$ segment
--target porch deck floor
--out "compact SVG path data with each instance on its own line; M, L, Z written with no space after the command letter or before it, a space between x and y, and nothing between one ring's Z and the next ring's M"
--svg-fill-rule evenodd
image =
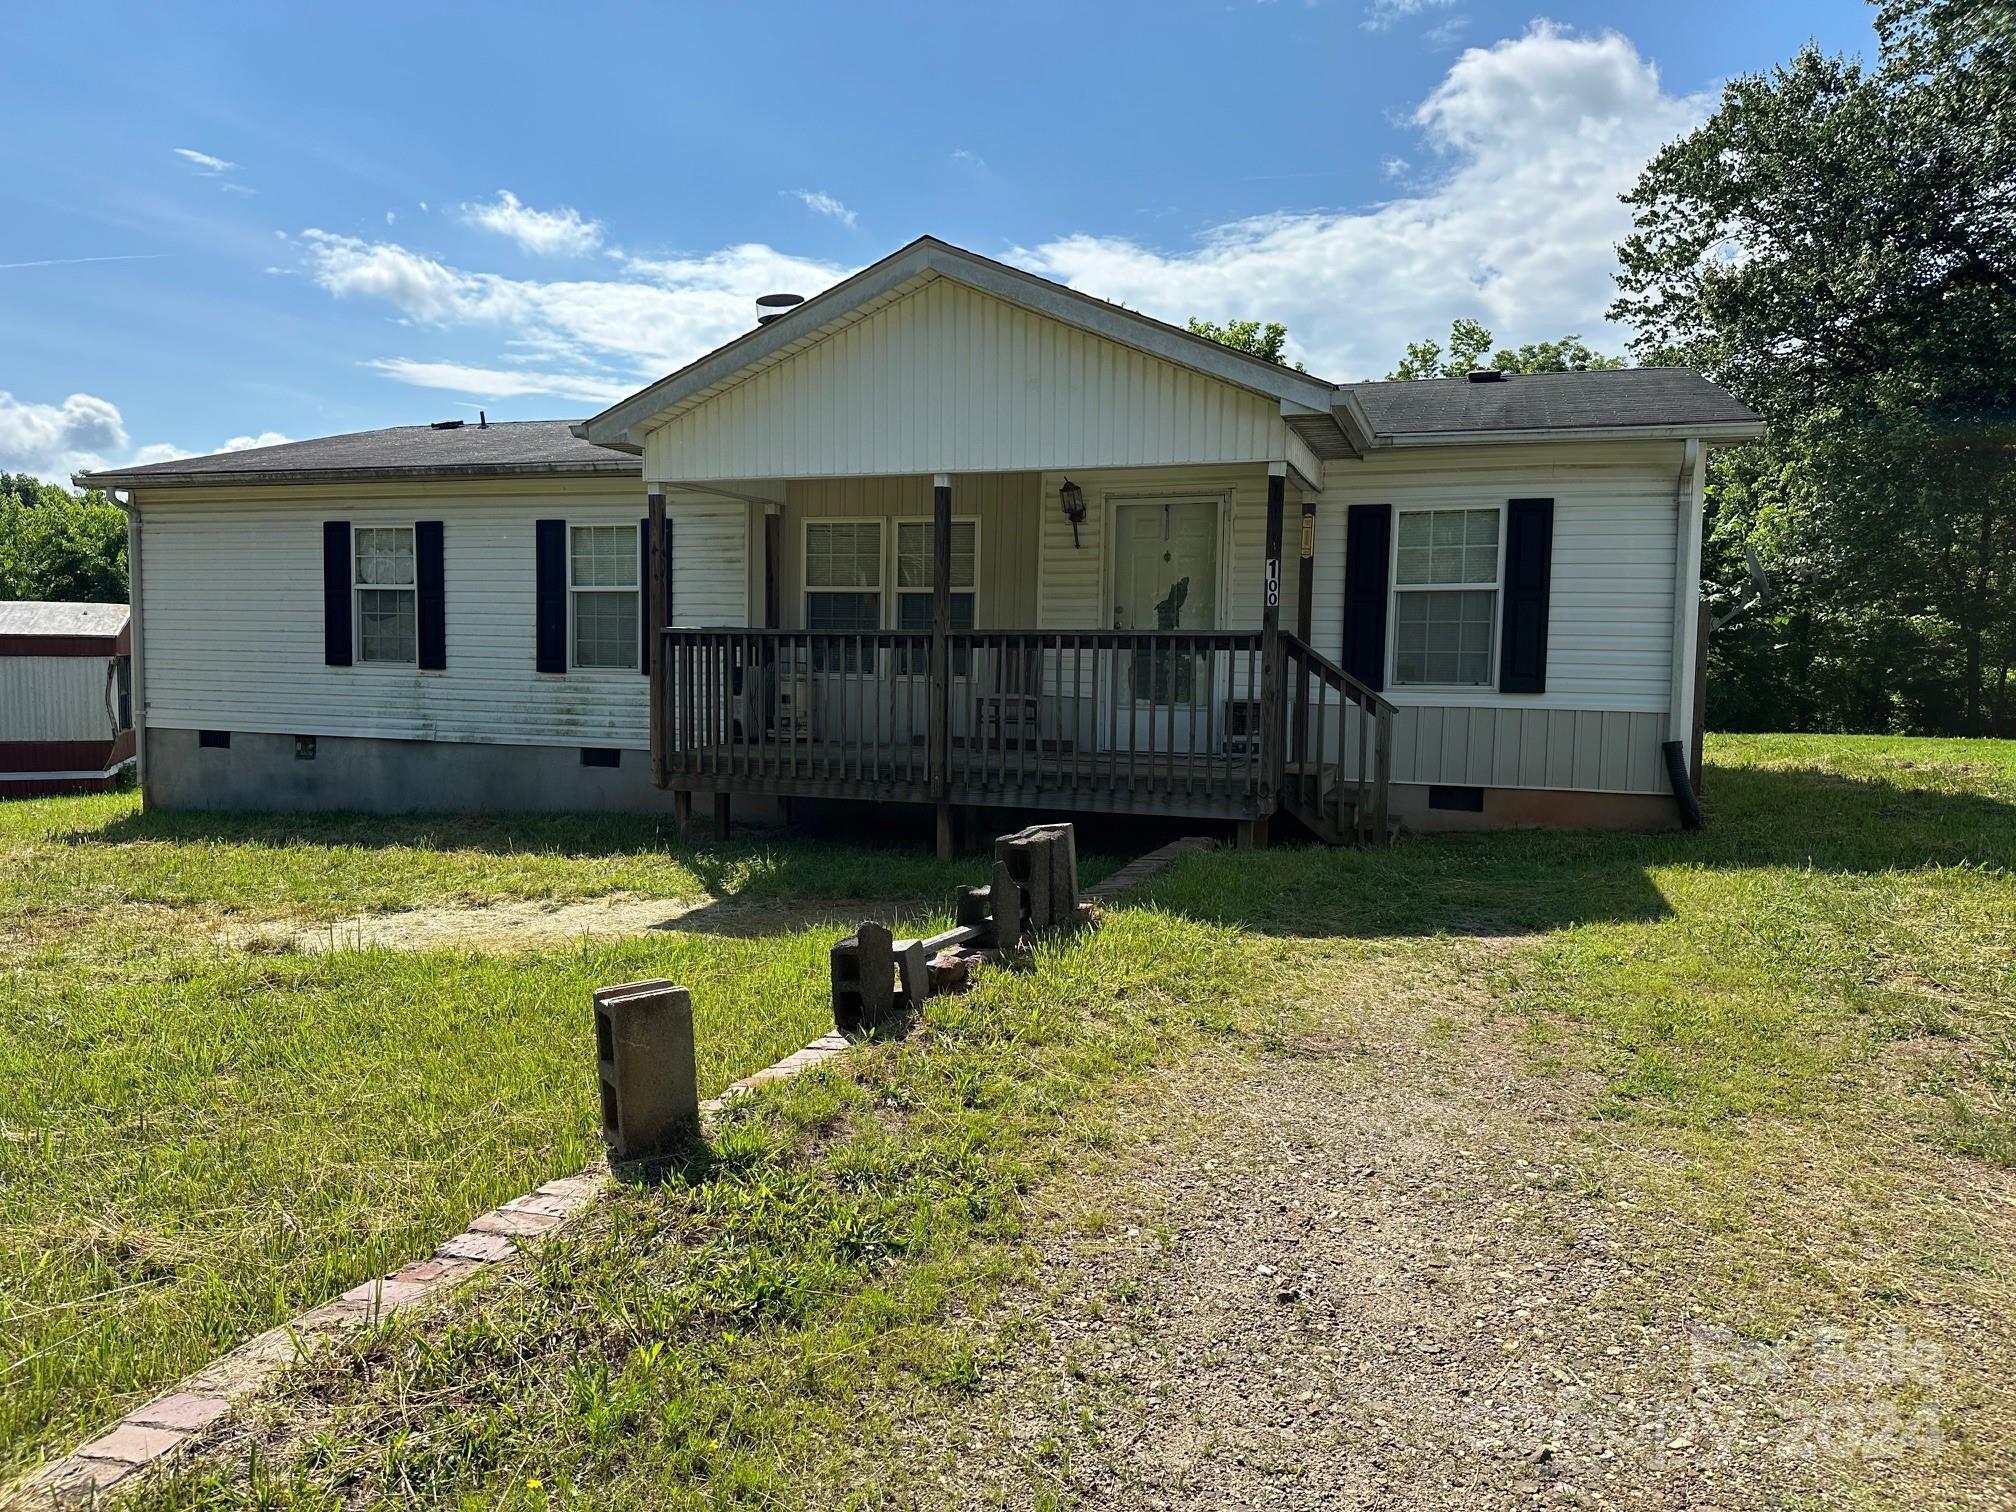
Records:
M954 745L946 760L949 802L998 806L1041 806L1073 811L1239 818L1259 813L1260 763L1256 755L1076 749L970 749ZM669 787L696 791L929 802L928 770L924 747L916 745L912 761L900 747L896 754L819 742L756 745L728 744L684 748L674 754Z

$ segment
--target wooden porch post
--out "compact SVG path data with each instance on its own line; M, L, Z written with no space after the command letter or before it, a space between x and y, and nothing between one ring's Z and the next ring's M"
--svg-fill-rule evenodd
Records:
M933 537L934 551L930 694L929 782L936 809L936 854L940 861L951 861L953 853L952 811L948 780L950 723L949 644L951 609L951 503L949 474L936 474L933 481Z
M647 493L647 571L646 600L649 632L646 644L651 756L654 785L662 789L667 785L669 767L664 717L666 704L662 632L669 612L665 591L665 545L666 499L663 492L654 488Z
M1269 463L1263 589L1261 718L1263 826L1277 804L1281 777L1284 733L1282 711L1284 673L1280 631L1286 463Z
M1306 647L1313 647L1313 618L1315 499L1304 491L1300 503L1300 533L1298 555L1298 593L1296 637ZM1308 759L1309 708L1305 685L1299 680L1290 694L1292 727L1291 750L1298 765ZM1317 797L1321 801L1321 774L1319 770L1315 775Z

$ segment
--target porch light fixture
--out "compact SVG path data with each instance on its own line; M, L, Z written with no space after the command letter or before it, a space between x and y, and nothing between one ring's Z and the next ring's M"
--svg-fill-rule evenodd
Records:
M1079 527L1086 517L1086 505L1081 487L1067 478L1060 487L1060 503L1063 513L1072 526L1075 549L1080 546Z

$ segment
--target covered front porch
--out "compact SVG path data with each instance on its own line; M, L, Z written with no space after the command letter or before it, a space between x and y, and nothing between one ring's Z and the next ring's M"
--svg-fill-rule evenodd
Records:
M1327 460L1359 457L1371 434L1350 396L1319 380L926 237L585 422L579 435L641 452L650 506L653 775L688 812L693 793L928 802L946 849L955 808L996 806L1228 819L1256 843L1284 807L1326 838L1383 837L1390 705L1310 648L1314 514ZM1295 568L1283 548L1293 511Z
M746 480L708 480L705 492L748 494L752 626L680 626L663 565L653 571L652 770L687 818L695 794L713 795L720 813L734 795L918 803L936 807L941 848L950 848L953 811L978 807L1227 820L1246 843L1263 843L1273 816L1285 809L1326 840L1360 842L1385 838L1392 707L1308 646L1313 553L1300 551L1283 571L1289 519L1313 521L1313 493L1286 463L1228 467L797 481L762 491ZM679 496L653 492L651 541L677 551ZM1039 613L1070 623L1028 624Z

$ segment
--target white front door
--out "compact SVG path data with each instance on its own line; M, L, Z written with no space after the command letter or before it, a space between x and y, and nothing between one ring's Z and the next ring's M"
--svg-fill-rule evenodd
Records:
M1212 500L1176 499L1115 503L1112 626L1119 630L1210 630L1216 627L1218 576L1218 504ZM1109 749L1181 752L1208 749L1218 722L1211 691L1216 658L1164 649L1154 655L1124 654L1114 659L1119 685L1101 734Z
M1113 628L1132 630L1181 629L1205 630L1215 628L1217 577L1217 504L1210 500L1128 501L1115 505L1115 549L1113 595Z

